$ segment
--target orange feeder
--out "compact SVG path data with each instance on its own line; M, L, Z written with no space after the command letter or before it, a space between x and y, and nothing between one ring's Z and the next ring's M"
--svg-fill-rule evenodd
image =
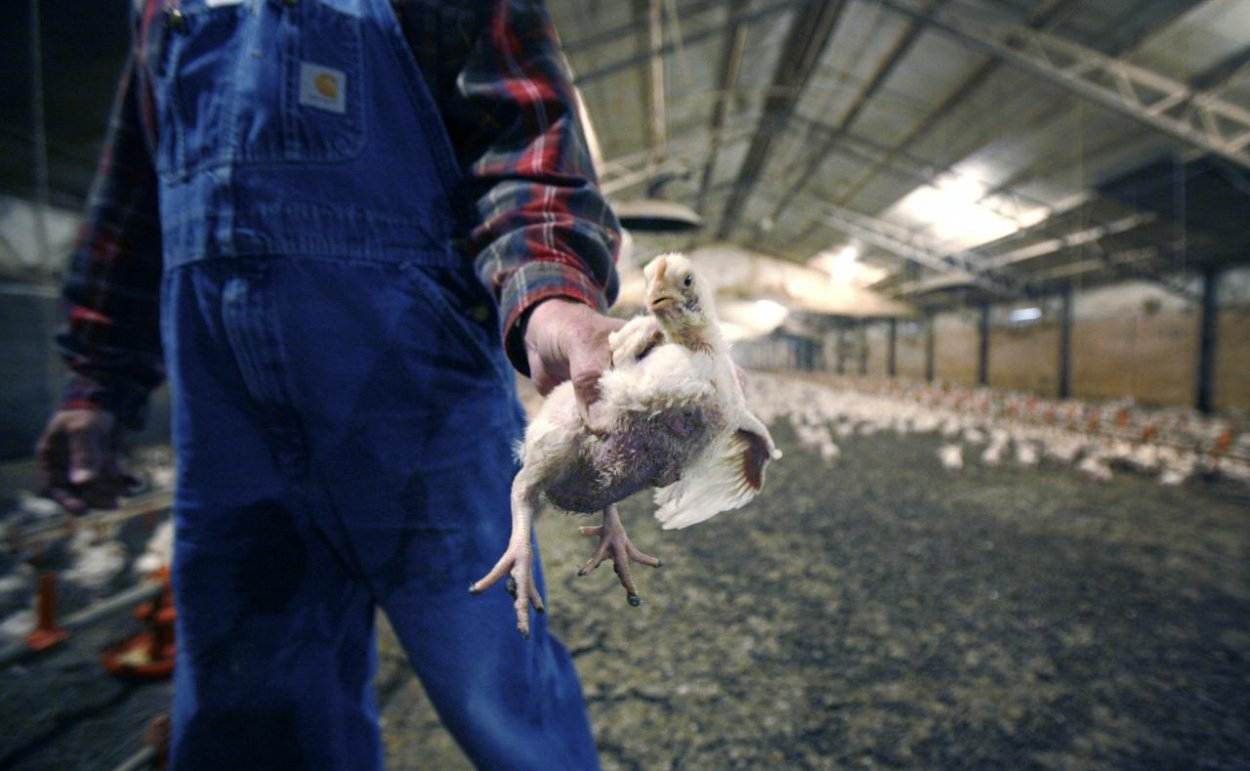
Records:
M154 575L164 586L164 591L155 600L142 603L135 609L134 616L144 627L139 633L106 648L101 654L102 663L107 670L117 676L132 679L165 679L172 675L176 648L174 626L176 615L167 567L163 568Z
M26 644L33 652L41 652L59 644L69 638L70 633L56 624L56 612L58 603L57 576L53 573L44 573L39 576L36 606L37 627L26 636Z

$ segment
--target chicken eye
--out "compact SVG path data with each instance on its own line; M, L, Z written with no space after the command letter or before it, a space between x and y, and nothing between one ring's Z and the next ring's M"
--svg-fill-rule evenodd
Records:
M684 279L683 283L686 288L692 286L694 279L693 274L687 274Z

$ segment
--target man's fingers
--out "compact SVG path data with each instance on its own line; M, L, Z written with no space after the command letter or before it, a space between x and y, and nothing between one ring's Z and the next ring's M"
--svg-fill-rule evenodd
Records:
M103 462L103 450L101 438L92 432L81 430L72 430L68 436L70 460L69 473L69 481L74 484L81 485L86 484L96 477Z
M597 381L601 373L610 366L608 336L625 322L600 314L587 305L562 298L552 298L536 306L528 319L525 337L530 376L540 393L544 395L564 380L573 380L577 401L584 406L592 403L598 399Z
M576 398L580 405L587 407L600 399L599 377L603 374L601 369L592 368L579 371L573 378L573 385Z
M36 466L40 490L45 491L62 481L68 481L66 471L67 455L65 451L63 435L42 437L36 447Z
M120 446L114 431L115 420L111 414L101 410L72 409L55 413L36 446L37 466L41 493L75 514L85 513L89 508L115 508L119 497L130 494L140 482L122 467L116 455Z
M59 487L50 487L43 491L43 494L57 503L72 514L79 515L85 514L90 507L86 501L75 493L71 492L67 489Z

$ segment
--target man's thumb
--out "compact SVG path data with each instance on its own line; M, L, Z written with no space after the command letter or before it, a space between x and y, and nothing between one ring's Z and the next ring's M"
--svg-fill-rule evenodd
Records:
M100 439L96 433L88 430L70 431L68 439L70 459L69 470L69 479L72 484L81 485L88 483L96 477L100 470L103 458L103 453Z

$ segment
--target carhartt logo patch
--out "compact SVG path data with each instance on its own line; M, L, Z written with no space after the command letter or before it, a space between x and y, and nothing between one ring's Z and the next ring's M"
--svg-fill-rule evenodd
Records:
M307 62L300 62L300 79L299 104L340 114L346 111L346 74L340 70Z

